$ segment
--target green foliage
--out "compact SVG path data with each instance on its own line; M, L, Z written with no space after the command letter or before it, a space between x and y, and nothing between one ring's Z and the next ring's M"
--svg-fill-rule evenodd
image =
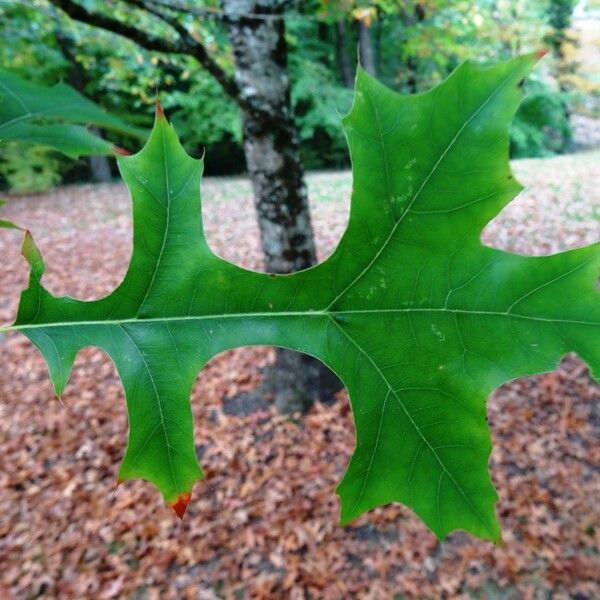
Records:
M330 71L322 63L310 61L301 61L296 65L293 60L292 72L294 79L294 85L292 89L292 100L296 116L303 154L303 160L307 168L319 168L325 166L340 166L347 164L347 150L340 124L340 115L346 113L352 101L352 91L337 84Z
M561 52L561 47L568 38L567 31L571 24L572 15L576 5L576 0L549 0L547 12L548 21L552 28L552 32L547 35L547 41L551 44L553 49L559 53Z
M44 13L42 7L47 4L38 0L32 0L31 3L0 3L0 35L3 40L10 40L10 43L0 44L0 65L25 78L31 78L34 73L37 83L52 84L64 77L68 70L68 62L60 50L56 42L56 31L53 23Z
M337 167L347 165L348 159L338 115L346 110L350 93L343 86L335 53L335 21L346 21L346 54L354 70L357 42L356 21L368 14L380 80L398 91L425 91L441 81L460 63L474 55L491 60L505 59L521 51L537 49L545 36L552 36L554 19L549 0L519 2L423 0L407 2L396 0L310 0L289 11L286 21L292 95L304 162L308 168ZM116 116L128 114L127 120L141 127L151 126L156 89L160 91L185 147L194 152L208 151L207 169L212 173L239 173L244 167L241 145L241 120L239 110L211 78L192 58L144 51L131 42L101 30L80 25L50 7L46 0L31 0L26 4L0 5L0 36L15 42L0 47L0 64L10 65L11 71L47 84L63 79L72 85L72 71L80 71L81 92ZM216 19L187 19L190 31L205 42L209 51L228 72L234 70L225 27ZM105 1L87 0L86 7L101 12L115 11L119 18L161 38L171 35L165 24L124 3L109 7ZM555 143L540 144L547 134L533 122L524 123L512 147L544 148L544 152L551 151ZM129 148L132 140L120 134L111 136L115 143ZM594 92L582 87L581 105L587 105Z
M13 223L13 222L2 219L0 219L0 228L17 229L21 229L20 227ZM6 204L6 201L0 200L0 208Z
M368 14L371 19L372 38L379 39L377 47L378 78L392 88L408 93L424 91L437 84L462 62L474 54L490 60L505 59L524 50L536 50L546 36L551 36L554 29L553 7L545 0L534 0L530 2L494 2L490 0L446 2L442 1L399 2L395 0L373 0L366 2L340 0L336 2L320 2L315 10L320 17L332 21L342 18L357 19L359 14ZM566 115L558 109L565 99L551 91L551 87L541 84L530 88L536 97L525 102L512 129L511 153L513 157L544 156L563 151L569 146L570 130ZM354 35L350 45L358 43ZM301 55L306 55L308 50L302 48ZM568 0L556 0L559 4Z
M463 61L473 56L489 60L506 59L520 52L538 49L542 38L547 31L544 16L545 0L532 0L528 2L497 2L493 0L480 0L473 2L468 0L446 1L433 0L421 2L391 2L379 18L381 29L381 52L378 75L385 82L403 91L423 91L438 83Z
M186 78L192 80L186 89L177 90L168 94L165 103L165 108L170 110L174 124L179 130L187 132L183 140L196 149L201 145L210 145L226 140L230 140L237 144L241 143L242 137L240 111L238 107L229 97L225 96L218 83L208 74L196 68L192 77L187 71Z
M338 167L348 165L347 147L340 125L341 115L348 111L352 100L352 91L341 85L332 64L334 60L329 30L325 30L326 36L319 29L319 24L310 20L291 20L288 26L288 43L290 50L289 66L291 82L291 99L300 138L303 163L307 168Z
M27 144L22 142L9 142L1 145L2 150L0 157L0 177L11 191L17 193L33 193L45 191L61 181L61 170L65 166L56 153L44 146Z
M344 523L380 504L399 501L413 508L441 539L454 529L465 529L482 538L499 541L501 531L493 509L497 498L486 467L492 445L485 420L487 395L505 380L554 368L565 352L577 351L600 376L600 348L597 342L600 313L596 283L600 261L599 244L547 257L523 257L481 245L480 231L521 190L508 166L508 126L521 96L519 85L537 58L529 55L487 68L465 63L443 84L419 96L398 96L359 70L354 105L343 121L353 163L353 194L349 225L336 251L323 264L292 275L269 275L243 270L213 255L204 237L198 191L203 163L187 156L173 131L159 111L149 143L135 156L118 158L121 172L132 193L134 213L134 247L130 266L121 285L110 295L93 303L53 296L40 283L46 266L30 235L26 235L22 251L31 266L29 288L23 292L15 325L1 331L21 331L44 353L57 395L62 393L78 350L90 345L102 347L113 359L125 388L130 429L129 440L119 479L141 477L154 483L181 516L195 481L203 477L195 455L189 396L198 372L214 355L238 345L265 344L291 348L320 358L342 378L350 393L356 428L356 448L338 491L342 501L341 518Z
M27 81L8 71L0 70L0 143L15 140L37 144L50 147L71 158L77 158L82 155L100 155L113 154L116 150L111 143L89 132L86 127L78 124L89 123L144 138L144 132L129 126L119 119L104 112L92 102L64 83L60 83L51 88Z
M517 158L550 156L554 154L564 152L569 146L571 139L571 129L564 95L552 90L539 81L534 81L527 84L528 94L519 107L511 126L511 156Z

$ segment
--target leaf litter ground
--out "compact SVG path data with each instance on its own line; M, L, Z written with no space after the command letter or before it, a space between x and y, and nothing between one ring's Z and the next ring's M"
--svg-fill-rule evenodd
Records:
M553 590L555 598L594 598L600 596L600 392L577 357L568 357L557 372L506 384L492 397L488 410L494 445L491 461L492 478L501 498L498 508L506 545L499 547L456 533L442 545L408 509L396 505L375 510L342 529L337 523L338 507L334 491L353 448L352 419L344 392L331 407L319 405L301 421L284 419L268 408L243 417L226 413L227 399L254 390L273 354L267 348L238 349L215 358L199 376L192 398L199 457L208 479L197 486L185 520L182 524L149 485L137 480L115 489L116 472L125 447L127 428L121 388L110 360L98 350L85 350L77 360L73 378L60 403L54 398L42 358L24 338L12 335L1 340L2 368L0 375L0 447L3 458L0 487L0 596L10 598L189 598L254 597L385 598L400 595L410 598L534 598ZM1 215L31 229L49 265L45 280L51 292L89 299L105 296L123 277L131 250L130 200L123 185L63 187L46 195L13 199ZM516 177L530 187L489 226L483 237L492 246L521 253L541 255L594 242L600 237L598 177L600 173L600 152L549 159L516 162ZM260 255L249 184L244 179L207 179L203 184L205 223L210 245L225 258L249 268L260 269ZM316 232L322 259L334 248L346 224L351 181L348 173L325 173L309 177ZM19 254L19 234L6 231L0 238L4 272L0 284L0 322L8 325L14 314L18 292L26 285L27 269Z

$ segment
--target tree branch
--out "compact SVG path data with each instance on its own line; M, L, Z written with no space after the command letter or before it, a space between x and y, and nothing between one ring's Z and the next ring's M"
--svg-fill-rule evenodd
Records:
M189 55L198 61L203 68L211 74L227 94L241 106L243 103L234 79L230 76L211 58L203 44L193 38L186 28L174 18L149 7L142 1L128 0L129 4L134 5L161 19L175 30L180 38L173 42L147 33L135 27L101 13L89 11L72 0L50 0L52 4L61 9L73 19L120 35L130 40L148 50L168 53Z
M126 3L146 11L164 22L177 32L182 43L186 49L186 53L195 58L217 81L222 87L227 94L243 107L243 100L240 95L239 91L234 79L227 74L211 57L202 43L198 41L176 17L168 14L158 9L154 6L152 1L148 2L144 0L124 0Z

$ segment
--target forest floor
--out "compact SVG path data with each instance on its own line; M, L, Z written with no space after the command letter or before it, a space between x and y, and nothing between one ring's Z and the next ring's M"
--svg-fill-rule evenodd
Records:
M489 466L500 497L497 508L505 542L499 547L456 532L440 544L410 509L397 505L378 508L345 527L338 526L338 501L334 491L353 448L353 423L345 391L330 405L317 404L309 415L299 420L280 418L271 407L243 416L228 399L255 388L273 352L265 348L241 348L216 357L202 372L192 394L197 450L207 480L196 485L186 518L181 523L155 490L142 480L115 486L117 469L126 444L127 424L121 387L109 358L93 348L81 353L61 403L54 397L43 360L24 337L12 334L0 340L0 598L188 599L245 598L386 598L600 599L600 391L579 359L569 355L555 372L508 383L490 397L488 412L494 447ZM3 215L31 229L49 266L45 281L51 292L91 299L109 293L124 275L131 248L130 200L123 184L62 187L41 196L11 198ZM527 188L485 231L483 240L490 245L524 254L542 255L600 240L600 151L549 159L516 161L514 171ZM247 268L260 269L261 262L250 188L244 179L208 179L203 182L204 218L210 244L218 254ZM351 182L349 173L319 173L309 177L316 236L322 259L334 248L347 222ZM1 234L0 324L8 324L14 316L19 292L26 282L27 268L19 253L19 233L6 231Z

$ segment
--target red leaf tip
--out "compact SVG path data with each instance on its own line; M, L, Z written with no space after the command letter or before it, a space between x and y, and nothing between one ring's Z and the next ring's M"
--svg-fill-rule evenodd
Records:
M164 111L159 99L157 97L156 104L156 115L157 119L164 119L165 117Z
M121 147L117 146L113 146L113 152L120 155L127 156L131 155L131 153L127 150Z
M547 48L542 48L536 52L536 56L538 59L539 60L543 58L549 51L549 49Z
M188 505L191 499L191 493L184 493L177 497L176 501L170 504L171 508L175 511L179 518L182 519L186 511Z

